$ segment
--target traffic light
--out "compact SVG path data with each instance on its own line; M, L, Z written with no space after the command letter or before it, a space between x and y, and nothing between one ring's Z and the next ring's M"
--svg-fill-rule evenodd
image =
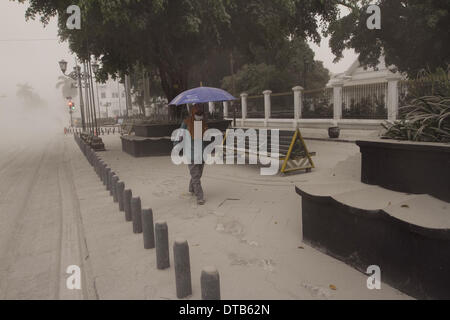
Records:
M71 101L69 101L68 106L69 106L69 110L71 111L75 111L75 103Z

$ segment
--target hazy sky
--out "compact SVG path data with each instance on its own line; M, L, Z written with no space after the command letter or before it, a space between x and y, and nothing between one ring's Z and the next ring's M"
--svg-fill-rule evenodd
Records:
M28 4L1 0L0 5L0 102L2 94L11 98L15 97L17 83L29 83L39 95L53 105L64 104L60 91L55 89L55 85L60 72L58 61L64 59L69 62L69 71L73 66L74 57L70 55L67 44L57 41L57 28L55 19L45 29L39 21L25 21L24 14ZM339 64L332 64L333 56L328 47L328 40L324 39L320 47L311 45L316 54L316 59L323 61L325 66L333 73L344 72L357 57L353 52L346 52L345 57Z

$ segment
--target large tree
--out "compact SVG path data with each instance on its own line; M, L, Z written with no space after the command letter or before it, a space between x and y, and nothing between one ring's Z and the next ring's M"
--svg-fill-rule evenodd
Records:
M325 87L329 80L329 71L324 67L322 62L314 60L314 53L303 38L296 38L284 39L278 48L269 50L265 48L260 48L255 51L255 59L246 64L239 69L235 76L228 76L224 78L222 84L223 88L230 90L235 86L237 92L245 92L251 95L259 95L264 90L270 89L275 93L291 91L294 86L301 85L307 89L316 89Z
M129 72L137 62L149 70L157 69L161 80L161 85L169 101L188 87L193 67L198 64L214 51L222 51L226 54L237 51L245 55L253 55L255 46L275 50L288 35L303 38L310 37L316 41L320 41L319 26L321 22L331 22L336 18L338 1L306 0L125 0L17 0L30 2L26 17L31 18L41 16L41 22L48 23L50 18L58 14L58 19L61 39L68 41L72 50L79 56L85 58L92 54L101 59L103 76ZM82 30L68 30L65 25L68 16L65 12L68 6L74 4L80 5L82 13Z
M22 101L24 107L32 109L37 107L39 108L46 107L47 105L45 101L41 98L39 94L35 92L33 87L27 83L18 83L17 86L16 96Z
M340 2L351 10L349 14L329 24L328 32L331 36L330 45L338 60L342 57L343 49L353 48L359 54L359 58L363 65L376 66L381 55L384 54L387 64L396 66L401 72L405 72L411 77L415 77L419 71L425 69L433 72L440 68L447 69L450 59L450 41L448 41L448 33L450 29L450 0L379 0L374 2L381 8L381 29L368 30L367 25L367 20L372 14L366 12L368 4L374 1L364 1L344 0Z

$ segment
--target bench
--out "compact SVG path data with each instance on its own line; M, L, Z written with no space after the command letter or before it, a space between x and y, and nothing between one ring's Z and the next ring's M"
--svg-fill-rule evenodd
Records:
M299 129L294 131L284 130L279 130L279 159L282 163L280 171L281 174L291 173L301 171L311 172L315 167L312 157L317 154L314 152L309 152ZM258 142L260 130L253 128L256 132L256 141L251 137L245 139L245 149L239 149L237 146L237 139L234 139L232 150L234 152L244 153L247 157L252 154L259 157L262 156L259 151L260 146ZM273 158L271 151L271 130L267 130L267 157ZM226 132L223 142L224 158L228 150L227 141L227 134ZM256 143L258 147L257 153L250 149L250 143ZM240 128L245 132L252 128ZM261 146L266 147L263 143Z

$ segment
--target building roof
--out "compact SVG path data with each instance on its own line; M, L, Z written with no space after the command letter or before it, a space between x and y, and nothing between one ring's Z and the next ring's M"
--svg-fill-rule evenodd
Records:
M333 75L326 87L330 87L337 83L344 83L344 86L364 84L370 84L374 83L387 82L388 78L399 74L390 70L395 70L395 66L391 66L387 67L385 61L384 56L381 56L378 64L375 68L371 67L362 67L358 59L352 64L346 72Z

